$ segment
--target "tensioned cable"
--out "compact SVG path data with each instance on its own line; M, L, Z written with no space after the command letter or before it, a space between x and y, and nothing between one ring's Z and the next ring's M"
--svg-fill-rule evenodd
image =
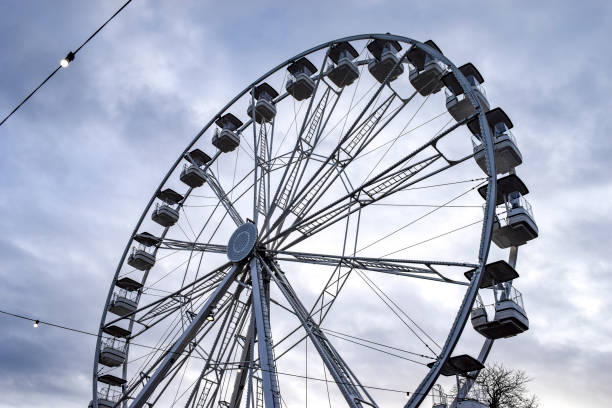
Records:
M381 204L374 203L369 205L376 206L381 206L404 207L432 207L436 208L440 207L440 205L430 204L403 204L383 203L379 203ZM478 205L447 205L443 207L446 208L482 208L482 206Z
M425 104L426 104L429 99L430 95L428 95L423 101L410 118L406 124L401 130L399 135L392 140L392 142L385 151L374 166L363 180L362 184L367 180L380 164L385 157L398 140L402 135L401 133L409 126Z
M412 187L408 187L397 190L399 191L403 191L416 190L430 188L446 186L459 184L463 184L471 182L487 180L487 177L481 177L483 178L478 178L462 180L459 181L443 183L423 186ZM373 205L375 204L371 204L369 205Z
M333 330L326 328L321 328L321 330L325 332L332 333L342 336L348 337L357 340L369 343L383 347L398 351L416 356L429 359L436 359L433 357L413 352L403 349L387 345L382 343L376 342L356 336L351 335L341 332Z
M422 244L433 240L450 234L469 227L484 222L480 218L479 220L462 226L430 238L402 248L386 254L381 257L382 258L405 250Z
M95 337L100 337L101 335L75 328L46 321L34 319L26 316L1 310L0 313L9 316L32 322L36 322L41 325L43 324L71 332L87 335ZM326 381L338 384L356 385L352 383L339 382L327 379L314 377L307 377L303 375L285 372L276 371L276 374L299 378L308 379L308 380L325 382ZM373 386L361 385L365 388L393 392L406 393L408 391L389 388ZM241 362L232 363L228 362L228 363L213 363L211 364L221 366L236 365L240 370ZM135 343L130 343L131 346L137 346L154 349L153 347ZM190 354L189 358L204 360L204 358ZM164 351L169 352L169 350L163 349L159 349L159 351ZM269 370L261 370L265 372ZM176 353L179 354L185 354L181 353Z
M393 353L384 350L371 346L364 344L354 340L349 339L330 333L328 333L328 335L348 342L364 347L370 349L395 357L415 363L421 365L426 365L425 363L415 360Z
M402 309L398 304L379 287L371 278L364 273L364 278L368 280L387 300L391 303L405 316L431 341L439 348L442 349L442 347L422 328Z
M380 238L363 247L355 252L358 253L386 239L400 231L421 220L431 214L445 207L445 206L467 194L478 187L481 183L478 185L473 187L452 198L443 204L426 213L419 217L400 227Z
M73 60L77 53L91 40L113 19L133 0L128 0L108 19L91 35L74 51L69 52L65 59L69 62ZM60 65L56 68L29 94L0 122L0 127L23 105L50 79L63 67Z
M438 356L436 352L430 347L428 343L423 340L410 325L406 323L398 313L378 292L366 278L365 280L364 275L361 271L356 269L358 275L366 284L379 298L400 321L420 340L424 345L427 349L435 355Z

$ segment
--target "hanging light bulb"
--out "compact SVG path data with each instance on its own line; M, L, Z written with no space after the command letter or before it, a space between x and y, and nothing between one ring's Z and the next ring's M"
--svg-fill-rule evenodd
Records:
M66 68L67 68L74 59L75 58L75 54L71 51L66 55L66 57L61 60L60 63L61 67Z
M210 321L214 321L214 314L213 312L209 312L209 313L206 318L206 320Z
M35 320L33 324L33 325L34 328L38 328L39 326L40 321L39 320Z

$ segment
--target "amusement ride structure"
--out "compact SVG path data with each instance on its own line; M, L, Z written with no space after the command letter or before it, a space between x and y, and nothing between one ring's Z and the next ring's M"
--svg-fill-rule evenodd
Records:
M518 247L539 236L531 208L524 197L529 191L515 170L523 161L507 112L491 104L483 88L484 78L472 63L455 66L432 40L421 42L390 34L364 34L326 42L286 60L253 82L210 119L174 162L147 203L122 254L103 308L93 366L92 408L171 406L190 408L296 406L309 399L314 406L384 407L432 405L437 408L485 407L476 379L495 341L520 334L530 327L520 293L515 288ZM441 375L456 378L456 392L451 399L438 383ZM479 349L463 353L465 336L479 340ZM389 354L403 356L390 372ZM388 394L400 385L405 392Z

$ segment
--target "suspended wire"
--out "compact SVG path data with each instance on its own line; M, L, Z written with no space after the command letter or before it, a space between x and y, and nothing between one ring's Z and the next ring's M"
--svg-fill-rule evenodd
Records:
M397 191L402 191L417 190L422 189L439 187L453 185L458 184L462 184L472 182L487 180L486 176L481 178L477 178L445 183L413 187L408 187L400 189Z
M376 206L380 206L403 207L420 207L439 208L441 205L429 204L403 204L383 203L375 203L369 205ZM482 205L447 205L442 207L446 208L482 208Z
M380 288L367 274L363 273L364 277L391 303L405 316L432 342L439 348L442 349L442 347L423 329L403 310L399 305Z
M347 337L365 342L377 345L383 347L399 351L405 353L429 359L436 359L433 357L413 352L403 349L376 342L356 336L354 336L344 333L329 329L325 328L321 328L321 330L329 334L333 333L338 335Z
M422 241L410 245L388 253L382 256L382 258L386 257L413 247L429 242L433 240L450 234L469 227L484 222L480 219L473 222L454 229L438 235Z
M71 332L97 337L101 337L101 335L59 324L36 319L23 315L0 310L0 314L7 315L12 317L37 323L39 325L46 325ZM351 385L356 386L354 383L340 382L328 379L309 376L286 372L276 371L276 375L282 375L291 377L323 382L329 382L337 384ZM363 388L373 389L376 390L401 393L405 394L409 393L408 391L376 386L362 385ZM223 366L225 367L234 365L238 371L244 363L239 361L237 362L215 363L210 364L214 366ZM136 343L130 343L130 346L136 346L154 349L158 351L170 352L170 350L148 346ZM175 354L187 356L189 358L205 360L203 357L180 353ZM259 369L262 371L274 373L274 370L265 370Z
M337 338L354 344L386 354L395 357L421 365L426 365L425 363L405 357L371 346L349 339L330 333L327 335Z
M57 68L56 68L29 94L0 122L0 127L23 105L48 81L63 67L67 67L69 63L73 60L78 52L90 41L113 19L133 0L128 0L108 19L74 51L70 51Z
M382 241L410 226L437 211L445 207L449 204L459 199L478 187L481 183L477 184L479 185L474 186L458 195L452 198L441 205L428 212L417 218L387 234L380 238L375 240L369 244L363 247L356 251L356 254Z
M422 339L419 335L399 314L383 297L364 276L364 274L359 270L355 270L359 276L366 284L379 298L389 309L393 313L423 344L430 352L437 356L437 353L431 348L427 342Z
M399 135L394 138L388 147L383 154L378 160L374 166L363 180L364 183L376 169L380 164L397 141L402 135L401 132L405 130L411 124L414 119L418 114L429 99L430 95L428 95L423 101L410 118L406 124L401 130Z

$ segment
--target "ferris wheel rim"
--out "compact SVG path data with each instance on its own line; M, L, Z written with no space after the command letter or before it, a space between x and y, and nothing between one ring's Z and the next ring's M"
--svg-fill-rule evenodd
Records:
M465 77L451 61L442 54L427 45L406 37L387 34L363 34L355 36L346 37L323 43L288 59L267 72L248 86L227 104L197 135L188 145L166 174L144 210L125 248L112 282L107 298L100 325L100 334L97 341L94 365L94 382L93 389L94 407L97 403L97 380L96 382L98 355L100 351L101 335L104 324L109 303L115 287L116 282L134 238L155 201L156 194L165 185L172 173L176 170L185 154L191 149L220 116L257 84L297 59L340 42L373 39L395 40L413 45L423 49L428 53L434 55L446 64L457 77L467 97L475 104L479 106L479 119L482 132L483 143L486 149L485 154L489 170L486 212L483 221L483 227L479 257L479 264L475 276L470 282L465 298L456 318L463 321L457 337L457 341L467 320L467 316L459 319L459 314L465 315L471 308L478 290L482 269L485 265L491 240L491 233L495 206L491 204L491 197L495 197L495 184L496 176L495 171L491 171L495 166L492 148L492 138L480 102L474 97ZM426 378L432 378L435 382L441 368L441 363L432 367ZM406 406L415 406L421 403L411 399ZM213 157L213 163L221 153L219 150ZM452 352L453 345L448 352L448 357ZM424 386L428 391L432 384ZM423 393L414 392L413 396L418 395ZM191 187L185 197L191 193ZM166 235L167 227L162 237Z

